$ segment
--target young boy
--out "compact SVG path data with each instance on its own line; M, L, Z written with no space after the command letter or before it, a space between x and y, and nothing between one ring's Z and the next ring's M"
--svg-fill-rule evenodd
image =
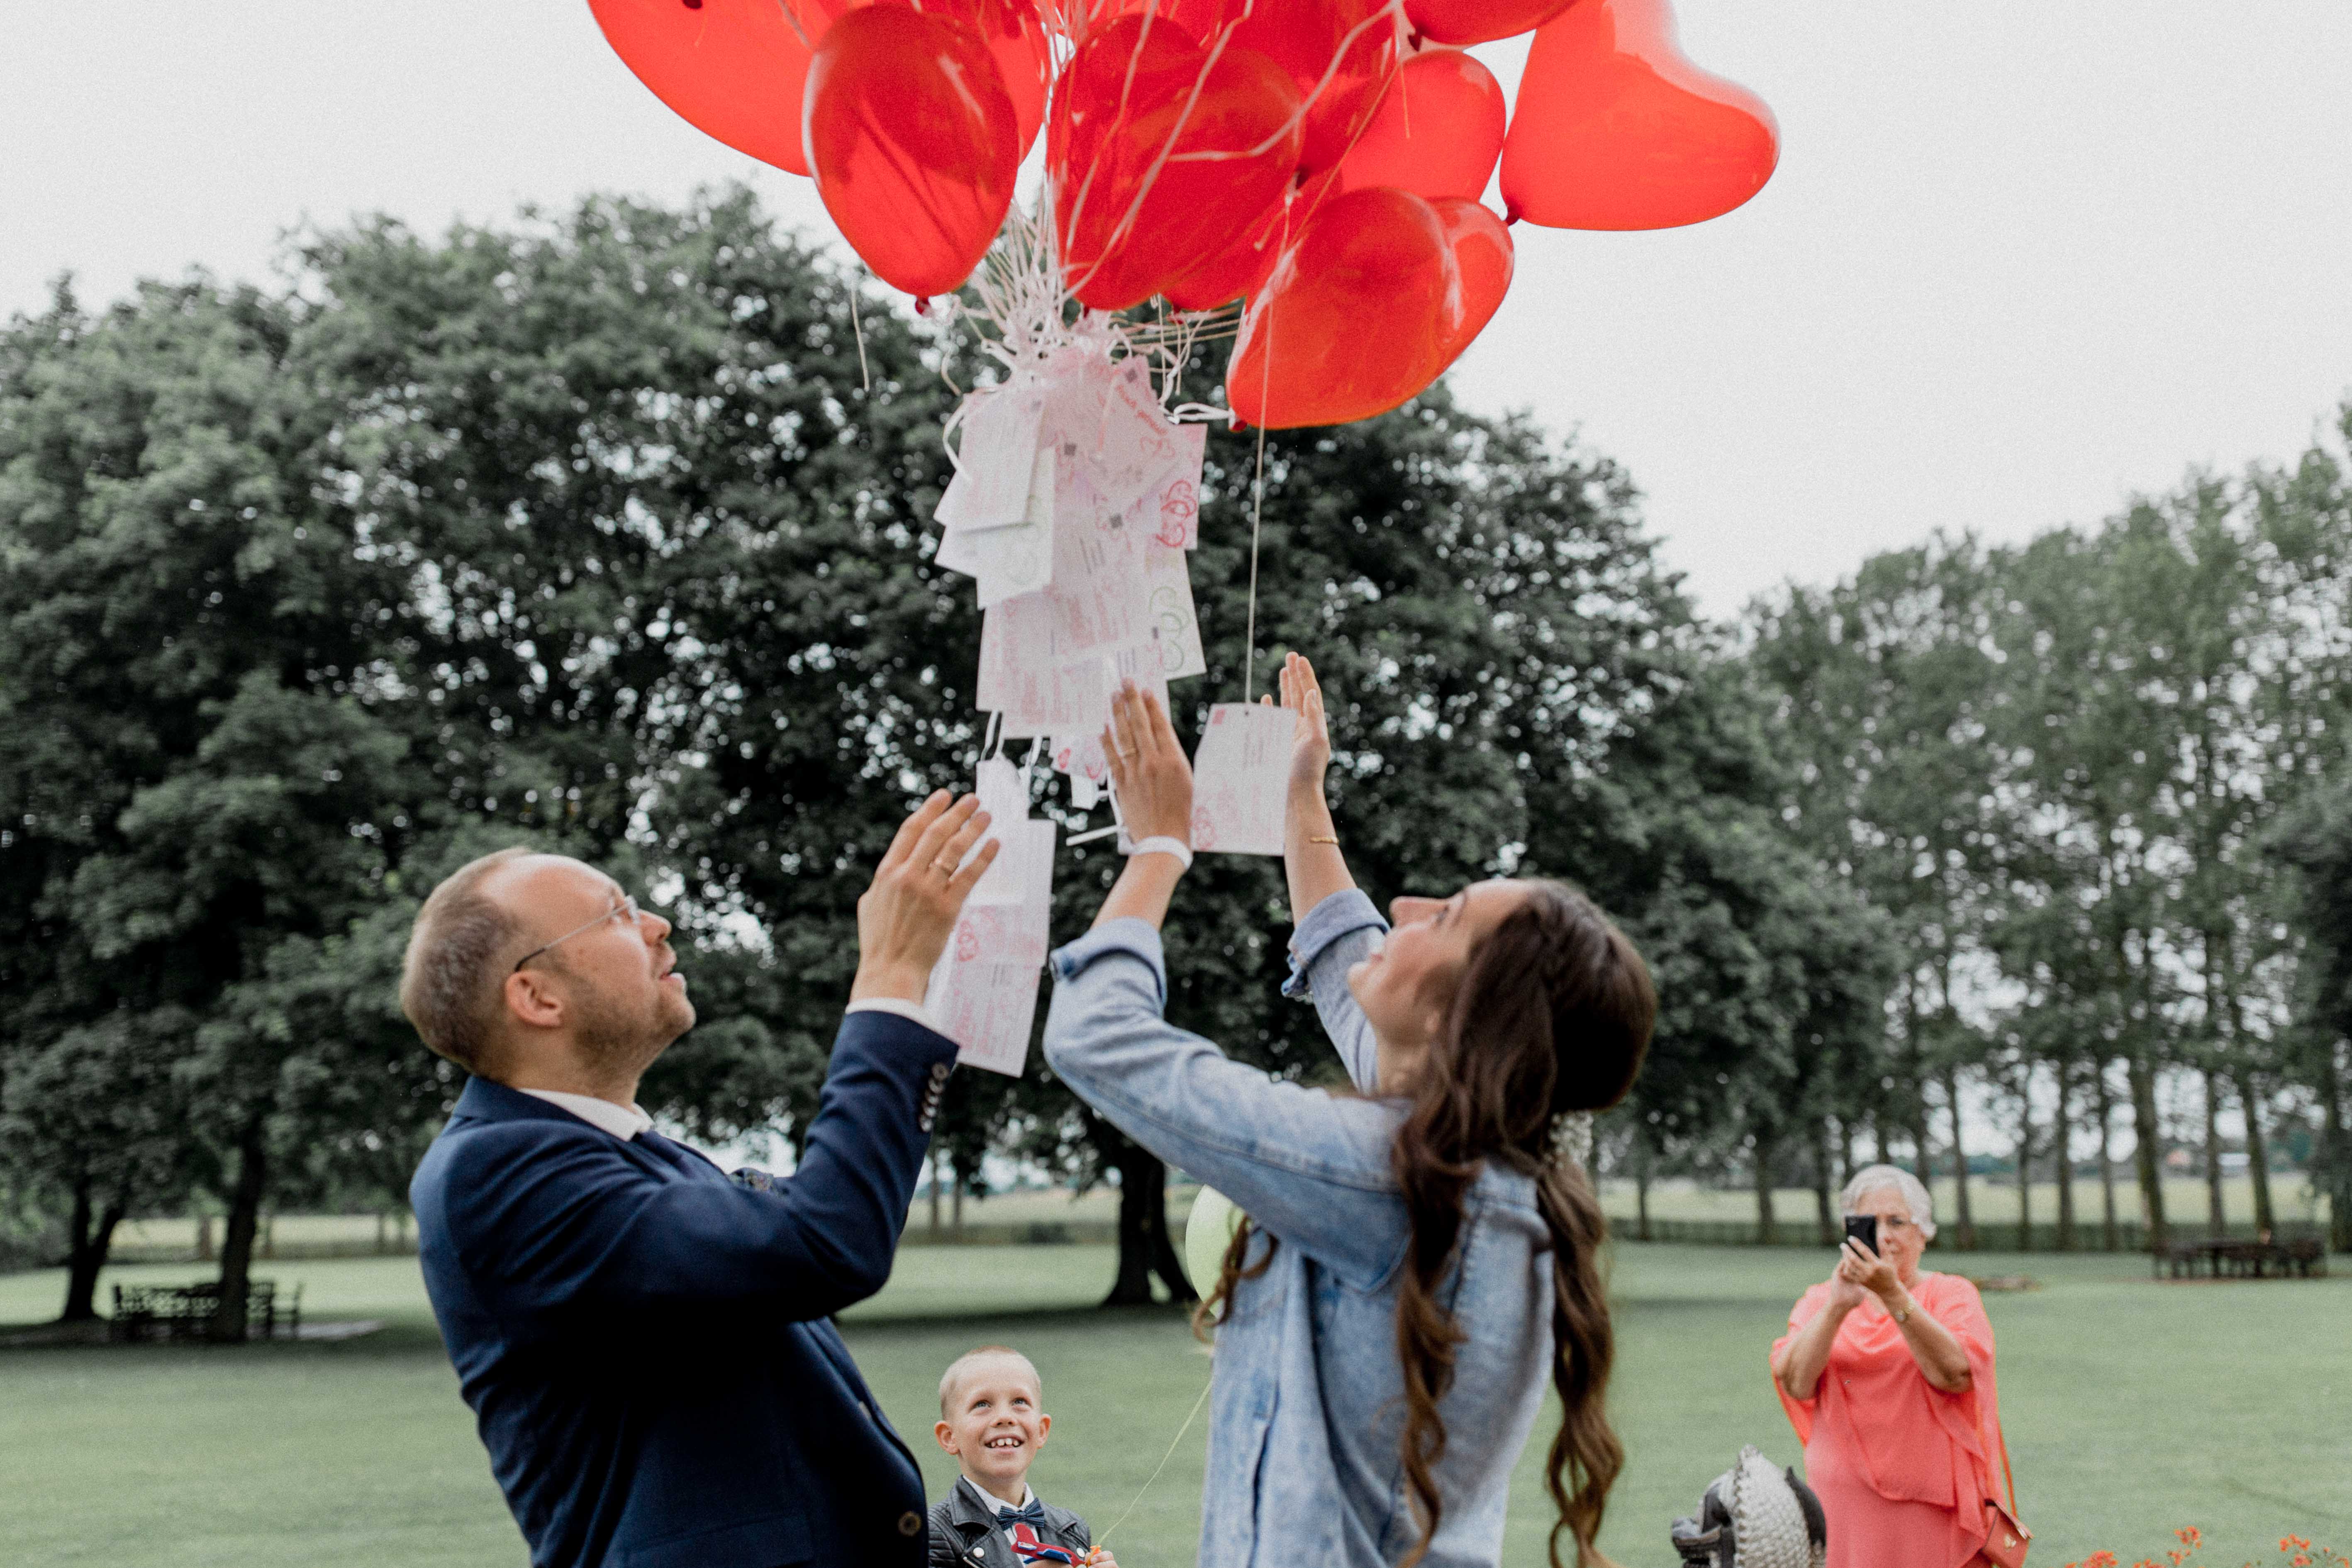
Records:
M929 1510L929 1568L1029 1568L1035 1564L1118 1568L1108 1551L1093 1550L1087 1523L1074 1512L1043 1504L1027 1484L1026 1475L1053 1423L1042 1408L1042 1382L1028 1358L1005 1346L987 1346L969 1352L948 1367L940 1386L941 1417L934 1429L940 1447L958 1460L961 1477L947 1498Z

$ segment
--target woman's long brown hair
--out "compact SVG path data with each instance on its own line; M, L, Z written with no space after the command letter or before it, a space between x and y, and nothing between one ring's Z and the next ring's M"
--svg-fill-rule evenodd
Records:
M1548 1545L1552 1568L1561 1568L1561 1535L1571 1536L1580 1568L1610 1568L1594 1545L1608 1494L1622 1465L1622 1450L1604 1411L1614 1344L1600 1258L1607 1225L1583 1171L1551 1155L1550 1132L1560 1113L1604 1109L1622 1100L1637 1075L1654 1024L1655 998L1646 967L1631 944L1583 895L1553 881L1527 880L1528 896L1473 952L1395 1137L1391 1161L1410 1215L1411 1238L1398 1289L1397 1342L1406 1396L1402 1462L1422 1533L1400 1568L1411 1568L1424 1557L1444 1512L1435 1474L1448 1440L1439 1405L1453 1382L1455 1350L1465 1335L1437 1293L1457 1253L1465 1196L1489 1159L1535 1175L1538 1207L1550 1235L1554 1379L1563 1420L1549 1450L1546 1480L1559 1514ZM1222 1277L1195 1321L1204 1322L1242 1278L1263 1271L1271 1257L1244 1273L1249 1230L1244 1225L1227 1249Z

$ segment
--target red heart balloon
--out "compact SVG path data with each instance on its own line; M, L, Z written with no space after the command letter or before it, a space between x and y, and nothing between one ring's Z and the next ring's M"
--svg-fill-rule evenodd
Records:
M1449 368L1494 316L1506 295L1515 271L1515 247L1504 221L1480 203L1456 198L1438 198L1430 203L1444 230L1461 283L1463 308L1461 318L1444 351L1444 366Z
M919 11L967 25L986 39L1013 107L1020 130L1020 152L1024 158L1041 128L1051 70L1051 46L1034 0L901 0Z
M1191 273L1164 286L1161 292L1173 306L1187 310L1207 310L1243 295L1255 294L1269 277L1282 255L1328 195L1337 194L1339 173L1336 169L1300 177L1258 221L1229 247Z
M1011 202L1018 158L1015 114L985 40L968 27L890 4L853 9L834 23L815 52L804 92L804 140L820 195L839 230L879 278L918 298L951 291L967 279L996 236Z
M1262 53L1289 71L1307 106L1300 163L1310 172L1334 166L1343 158L1372 115L1398 65L1400 42L1389 0L1169 0L1167 14L1209 47L1219 40Z
M1443 44L1465 45L1509 37L1538 27L1567 8L1576 0L1406 0L1405 10L1412 26L1423 38Z
M765 163L804 176L810 173L803 151L800 111L814 36L805 45L776 0L590 0L591 10L612 47L641 81L678 115L716 139ZM834 11L818 0L804 0L800 11L803 27L829 24Z
M1298 163L1299 95L1286 72L1255 50L1228 46L1213 58L1165 17L1129 16L1095 31L1078 47L1062 79L1047 139L1047 160L1066 279L1074 296L1090 308L1115 311L1141 302L1230 247L1279 198Z
M1507 110L1503 89L1483 64L1459 50L1443 49L1418 54L1404 63L1373 119L1338 169L1344 189L1387 184L1433 199L1450 196L1475 200L1485 190L1505 142Z
M1272 429L1344 423L1380 414L1410 399L1436 378L1459 331L1465 310L1461 280L1443 222L1430 203L1415 195L1386 187L1370 187L1337 195L1317 211L1245 315L1227 377L1228 402L1242 422Z
M1778 128L1770 110L1752 91L1696 68L1679 52L1668 0L1581 0L1538 31L1527 64L1502 160L1502 190L1509 216L1548 226L1606 230L1657 229L1702 222L1737 208L1764 185L1778 164Z

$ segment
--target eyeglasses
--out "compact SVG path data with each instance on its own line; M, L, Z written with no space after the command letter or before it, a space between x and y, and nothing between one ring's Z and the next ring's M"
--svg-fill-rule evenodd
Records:
M633 925L641 918L640 907L634 896L625 896L619 905L570 931L526 954L517 961L510 973L520 973L525 964L565 942L608 921L625 919Z

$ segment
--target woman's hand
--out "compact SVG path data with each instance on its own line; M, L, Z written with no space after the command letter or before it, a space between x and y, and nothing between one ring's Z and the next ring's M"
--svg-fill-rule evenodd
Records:
M933 794L900 826L856 908L859 957L851 999L894 998L920 1003L929 977L971 889L995 857L999 841L990 840L964 865L965 857L991 822L972 795L950 805L947 791Z
M1288 804L1294 815L1305 804L1319 808L1325 804L1325 780L1331 755L1328 721L1319 684L1310 660L1294 651L1287 655L1279 675L1280 704L1298 714L1288 778Z
M1126 680L1113 699L1113 724L1103 732L1102 746L1108 763L1116 805L1128 837L1137 843L1162 837L1190 846L1192 808L1192 777L1190 763L1158 699ZM1139 918L1156 928L1163 923L1172 893L1185 868L1182 859L1168 853L1139 853L1131 857L1097 916L1096 926L1124 918Z
M1854 1290L1853 1304L1858 1304L1863 1293L1877 1296L1884 1301L1891 1300L1901 1289L1900 1279L1893 1264L1850 1236L1845 1241L1834 1279Z
M1103 732L1102 742L1121 820L1131 840L1167 836L1190 845L1192 816L1192 774L1191 764L1158 698L1129 680L1123 681L1113 700L1113 723Z

